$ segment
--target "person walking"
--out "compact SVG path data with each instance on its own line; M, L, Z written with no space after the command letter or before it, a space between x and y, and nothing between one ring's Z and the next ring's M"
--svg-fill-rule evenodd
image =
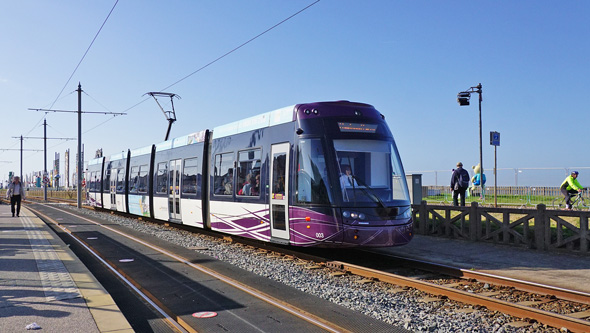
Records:
M17 176L15 176L9 186L6 195L6 197L10 199L11 208L12 216L15 217L15 204L16 206L16 216L20 216L21 200L25 201L25 192L24 187L20 181L20 178Z
M572 208L571 200L572 196L578 195L578 192L584 190L577 179L579 172L574 170L570 175L565 178L560 187L561 192L565 196L566 200L566 209L571 210Z
M469 185L469 173L463 168L463 164L459 161L456 166L458 167L453 171L451 179L451 189L453 192L453 205L458 207L458 196L461 195L461 206L465 206L465 197L466 191Z

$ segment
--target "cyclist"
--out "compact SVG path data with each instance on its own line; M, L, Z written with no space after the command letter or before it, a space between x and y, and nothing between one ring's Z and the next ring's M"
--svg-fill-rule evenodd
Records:
M572 197L578 194L578 192L583 190L583 188L580 184L577 179L579 172L574 170L569 177L568 175L563 182L560 187L561 192L565 196L566 200L566 209L571 210L572 208L571 201L571 197Z

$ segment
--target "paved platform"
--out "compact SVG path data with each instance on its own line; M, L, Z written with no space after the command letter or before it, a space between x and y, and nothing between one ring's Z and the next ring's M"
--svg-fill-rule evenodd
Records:
M466 269L473 269L488 273L574 290L590 293L590 286L587 282L590 276L590 254L541 251L490 243L455 240L439 237L416 235L410 243L404 246L386 249L379 249L379 251L426 260Z
M26 326L36 323L43 332L134 332L109 294L64 243L46 224L23 207L19 217L12 217L9 204L3 203L0 207L0 331L5 332L16 332L27 331Z

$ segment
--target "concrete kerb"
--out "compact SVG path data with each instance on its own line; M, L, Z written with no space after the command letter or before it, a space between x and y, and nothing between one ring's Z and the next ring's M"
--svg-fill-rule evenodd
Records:
M93 317L100 332L134 332L131 326L123 315L111 296L94 276L69 248L41 219L36 216L29 210L25 207L21 208L30 216L33 223L49 233L47 239L68 271L77 286L85 301L90 312Z

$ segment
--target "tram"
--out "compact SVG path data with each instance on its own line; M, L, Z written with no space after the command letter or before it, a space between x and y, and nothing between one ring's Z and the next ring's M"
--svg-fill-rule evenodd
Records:
M102 208L269 242L295 246L336 247L381 247L404 245L413 237L413 224L408 189L402 163L392 135L382 114L371 105L346 101L299 104L137 149L89 161L86 172L88 204Z

